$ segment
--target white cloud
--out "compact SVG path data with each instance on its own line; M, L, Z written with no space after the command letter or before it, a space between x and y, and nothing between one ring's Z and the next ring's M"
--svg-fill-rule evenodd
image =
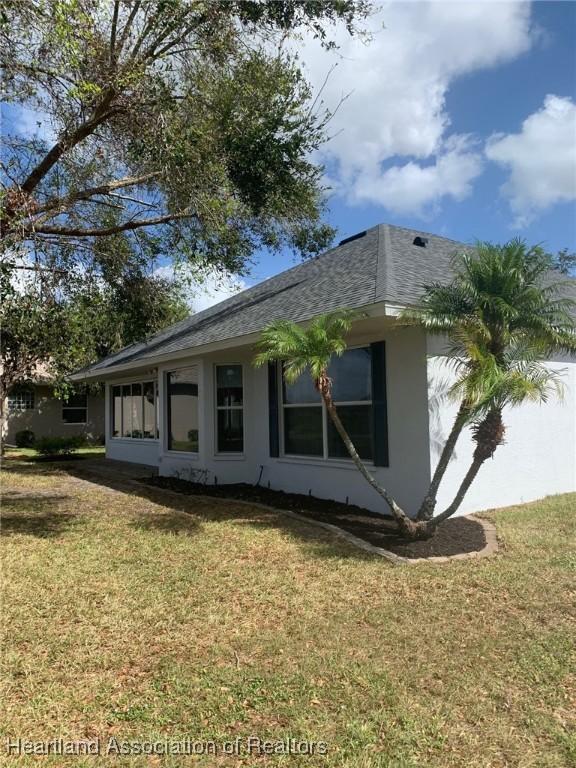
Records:
M376 167L371 175L368 171L358 177L354 190L354 198L360 201L377 202L393 213L402 214L414 213L424 217L427 211L438 206L443 197L451 197L456 200L462 200L470 194L473 180L482 172L482 161L469 139L463 136L452 136L446 143L444 148L436 154L433 164L423 165L411 161L403 165L396 165L382 172Z
M480 173L481 157L464 137L447 136L450 122L445 102L447 92L453 80L468 73L503 63L529 49L533 39L529 3L438 2L412 3L386 3L370 23L373 39L367 46L342 31L336 35L341 46L338 53L323 51L317 41L307 40L300 47L302 60L315 90L320 88L334 62L339 62L328 80L321 98L332 109L348 94L329 126L333 138L319 153L327 166L335 191L349 201L368 200L398 211L424 214L428 205L436 206L446 195L459 200L469 193L471 181ZM391 168L383 169L382 164L396 157L401 159ZM396 202L392 190L397 191L402 198Z
M486 154L489 159L507 168L511 174L501 191L508 200L515 217L514 226L523 227L540 212L558 202L576 200L576 104L569 98L547 95L542 108L525 119L519 134L495 135L487 142Z
M193 312L199 312L227 299L248 287L247 283L241 278L225 273L212 272L207 274L201 279L195 279L187 273L185 269L181 268L176 271L173 266L168 265L157 268L153 275L170 279L177 279L185 286L186 298L188 305Z

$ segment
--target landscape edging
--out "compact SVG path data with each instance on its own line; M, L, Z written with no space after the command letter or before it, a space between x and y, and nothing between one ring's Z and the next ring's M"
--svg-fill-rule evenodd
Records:
M479 522L484 531L486 543L482 550L446 556L436 556L425 558L409 558L398 555L388 550L376 546L333 524L306 517L290 510L274 507L257 502L223 497L198 494L193 494L188 498L196 498L205 501L219 501L256 507L273 513L285 515L300 522L322 528L347 541L357 548L383 558L396 565L407 564L432 563L444 563L449 561L488 557L498 552L498 544L496 526L490 521L472 514L466 516ZM174 490L154 485L141 480L136 480L129 478L122 478L121 482L129 486L138 487L143 485L160 492L181 497L186 495ZM86 467L87 471L78 474L98 474Z

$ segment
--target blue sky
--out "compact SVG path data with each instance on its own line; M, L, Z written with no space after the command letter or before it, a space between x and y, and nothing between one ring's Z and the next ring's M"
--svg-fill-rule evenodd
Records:
M576 106L576 2L501 3L405 3L384 5L380 17L387 29L377 31L367 53L343 41L344 76L336 70L335 84L324 92L325 102L331 107L343 92L351 93L332 124L339 133L333 152L328 143L322 156L331 185L328 219L338 230L338 240L382 221L440 234L459 240L487 239L501 243L518 234L531 243L543 242L552 252L567 247L576 251ZM301 53L314 83L320 83L330 63L339 57L320 53L314 44L306 42ZM260 253L250 283L294 264L293 256ZM408 125L415 135L403 143L402 125ZM443 174L439 166L453 157L453 167ZM357 153L352 165L347 164L350 153ZM408 90L407 103L397 108ZM526 186L533 190L535 199L525 192ZM430 186L426 194L414 189ZM427 178L421 172L433 168Z
M469 0L383 3L368 24L372 39L366 44L337 29L338 52L326 52L311 38L292 43L316 94L331 71L320 98L332 110L346 97L328 127L334 138L319 151L317 159L325 166L325 184L329 187L327 220L338 230L338 240L384 221L468 242L479 239L503 242L516 235L554 251L576 247L576 2ZM250 276L237 281L209 282L209 292L199 288L193 305L199 310L235 291L295 265L293 254L258 252ZM3 112L8 125L16 122L25 133L35 129L33 116L7 107Z

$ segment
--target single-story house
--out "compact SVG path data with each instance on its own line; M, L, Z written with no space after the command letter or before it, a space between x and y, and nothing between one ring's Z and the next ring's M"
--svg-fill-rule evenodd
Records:
M275 318L304 322L321 313L345 307L363 310L353 328L348 351L333 363L335 398L341 415L364 461L407 511L416 511L423 497L457 407L445 396L451 375L442 342L419 329L402 326L397 319L403 307L417 304L426 283L451 280L451 256L469 246L430 234L382 224L342 241L337 247L238 294L167 329L145 341L128 347L74 375L74 381L106 382L106 455L110 458L152 465L163 475L222 484L246 482L353 503L381 511L383 503L354 467L309 380L303 378L290 387L283 382L281 367L253 368L254 346L262 329ZM461 513L536 499L551 494L576 491L576 360L555 358L548 365L563 370L565 396L542 405L529 404L504 414L508 428L506 442L483 468L461 507ZM469 434L462 436L440 492L439 505L450 502L471 461L473 445ZM576 297L576 280L568 285Z
M24 430L31 430L36 438L57 436L62 437L81 435L92 441L100 441L105 435L105 399L103 394L86 392L81 388L64 400L54 396L52 379L46 366L39 366L29 380L14 387L10 390L4 404L6 413L5 442L9 445L15 445L17 433Z

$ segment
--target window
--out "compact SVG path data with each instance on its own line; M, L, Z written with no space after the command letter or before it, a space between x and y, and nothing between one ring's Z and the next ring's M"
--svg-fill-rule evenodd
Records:
M216 408L217 430L217 452L224 453L242 453L244 440L243 429L243 374L241 365L216 365Z
M174 451L180 451L197 453L199 448L198 409L198 369L196 365L167 373L166 379L167 399L168 449Z
M309 374L303 374L292 386L282 380L282 399L284 454L329 458L349 458L348 452L325 409L319 394L315 389ZM348 349L343 355L332 359L328 372L333 381L333 396L339 415L361 458L369 460L373 458L372 360L370 347Z
M157 396L157 386L155 381L146 381L113 386L111 391L112 425L112 436L116 438L141 439L157 439L158 433L156 408Z
M85 424L87 421L87 393L74 393L69 396L67 400L62 403L62 422L70 424Z
M33 410L35 407L35 399L33 390L22 389L11 393L8 396L8 409L9 413L14 413L29 410Z

